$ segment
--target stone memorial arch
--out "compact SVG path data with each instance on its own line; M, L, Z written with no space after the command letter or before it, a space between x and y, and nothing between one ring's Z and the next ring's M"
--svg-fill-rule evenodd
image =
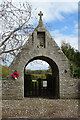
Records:
M11 64L9 68L9 79L7 80L2 81L2 118L8 118L12 119L12 118L16 119L21 118L21 119L26 118L34 119L35 118L39 119L42 118L73 118L78 118L78 105L79 103L77 98L79 93L78 90L78 80L70 78L70 65L68 60L56 43L47 30L43 24L42 19L42 12L40 12L39 17L40 15L39 23L28 40L23 47L21 51L15 58ZM51 67L52 69L52 77L49 82L48 80L46 83L47 83L47 90L46 94L47 96L51 95L52 99L46 98L44 99L39 96L43 93L38 93L36 97L37 98L33 98L36 96L31 97L27 97L25 93L27 89L30 85L28 84L31 82L26 82L30 80L29 79L25 79L25 66L29 63L34 60L39 60L37 59L46 61ZM53 85L53 86L50 92L50 89L51 85ZM14 77L14 73L16 73L17 76L15 76ZM40 86L40 82L38 82L38 86ZM33 91L28 91L31 92Z
M24 99L24 94L25 90L24 85L24 69L27 64L32 61L38 59L46 61L51 67L52 68L52 72L55 86L54 84L54 86L55 88L53 92L55 91L55 97L58 98L75 98L77 97L76 90L76 86L74 86L74 81L70 76L70 66L69 62L67 58L58 46L55 41L51 36L45 27L42 20L42 14L41 10L39 14L38 14L40 17L38 26L35 28L32 34L29 38L28 40L23 47L21 51L15 58L11 64L9 68L9 79L6 84L7 85L3 84L3 89L4 87L4 86L8 88L8 91L4 89L3 90L3 99ZM13 77L12 79L12 74L16 71L17 71L19 75L18 79L16 81Z

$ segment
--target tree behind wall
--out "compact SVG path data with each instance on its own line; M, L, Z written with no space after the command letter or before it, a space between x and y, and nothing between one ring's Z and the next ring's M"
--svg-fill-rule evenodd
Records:
M77 50L76 50L70 46L70 44L63 42L61 48L63 52L70 61L71 65L71 76L74 78L80 78L80 52Z

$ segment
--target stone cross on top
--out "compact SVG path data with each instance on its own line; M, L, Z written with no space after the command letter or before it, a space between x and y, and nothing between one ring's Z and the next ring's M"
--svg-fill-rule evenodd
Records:
M40 13L38 15L40 16L40 20L42 20L43 13L40 11Z
M42 18L43 14L40 10L40 13L38 14L40 17L39 21L39 25L42 26L43 25Z

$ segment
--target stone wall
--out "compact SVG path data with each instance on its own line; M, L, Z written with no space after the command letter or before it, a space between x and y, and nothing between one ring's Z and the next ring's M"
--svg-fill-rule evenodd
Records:
M9 100L16 99L14 100L19 99L23 99L23 94L25 93L22 93L22 87L21 89L22 84L21 86L20 82L12 80L6 80L2 81L2 99L7 100Z
M21 83L15 80L5 80L3 81L2 82L2 99L5 100L14 100L12 99L16 100L20 100L24 98L24 92L22 92L22 87L21 89L22 84L19 84ZM62 97L59 98L65 99L69 98L68 99L80 98L79 93L80 95L79 87L78 89L79 85L79 80L75 79L72 79L70 84L70 88L66 86L66 85L64 82L66 89L66 91L62 92L64 91L61 92L62 96ZM69 85L69 82L68 83Z
M9 80L7 81L3 81L2 85L3 99L13 99L11 100L19 99L23 99L24 97L24 69L26 65L31 60L36 58L37 57L41 58L43 57L45 61L52 65L51 66L51 67L55 65L54 64L56 65L59 71L59 79L58 83L59 87L59 94L60 98L78 98L78 80L72 79L70 76L70 64L67 58L64 54L60 49L45 27L43 24L41 24L36 27L32 34L29 38L28 40L23 47L21 51L14 59L9 68ZM44 32L45 34L45 47L38 46L39 40L38 42L37 36L38 32ZM15 70L19 73L19 78L16 80L15 81L12 77L12 73L13 74ZM51 63L51 59L54 63L55 64ZM66 73L65 71L66 69Z

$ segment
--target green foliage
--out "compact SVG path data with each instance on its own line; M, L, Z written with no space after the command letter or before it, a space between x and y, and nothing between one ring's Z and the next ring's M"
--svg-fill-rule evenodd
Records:
M37 75L44 74L49 73L47 74L51 73L51 70L25 70L25 73L28 74L36 74Z
M31 79L34 80L36 80L40 78L41 79L46 79L46 75L52 75L52 72L48 70L26 70L25 73L26 75L29 74L31 75Z
M77 50L76 50L73 48L67 43L63 42L61 48L63 52L70 61L71 65L71 76L74 78L80 78L80 52Z
M8 76L8 67L4 66L2 66L2 78L7 78Z

